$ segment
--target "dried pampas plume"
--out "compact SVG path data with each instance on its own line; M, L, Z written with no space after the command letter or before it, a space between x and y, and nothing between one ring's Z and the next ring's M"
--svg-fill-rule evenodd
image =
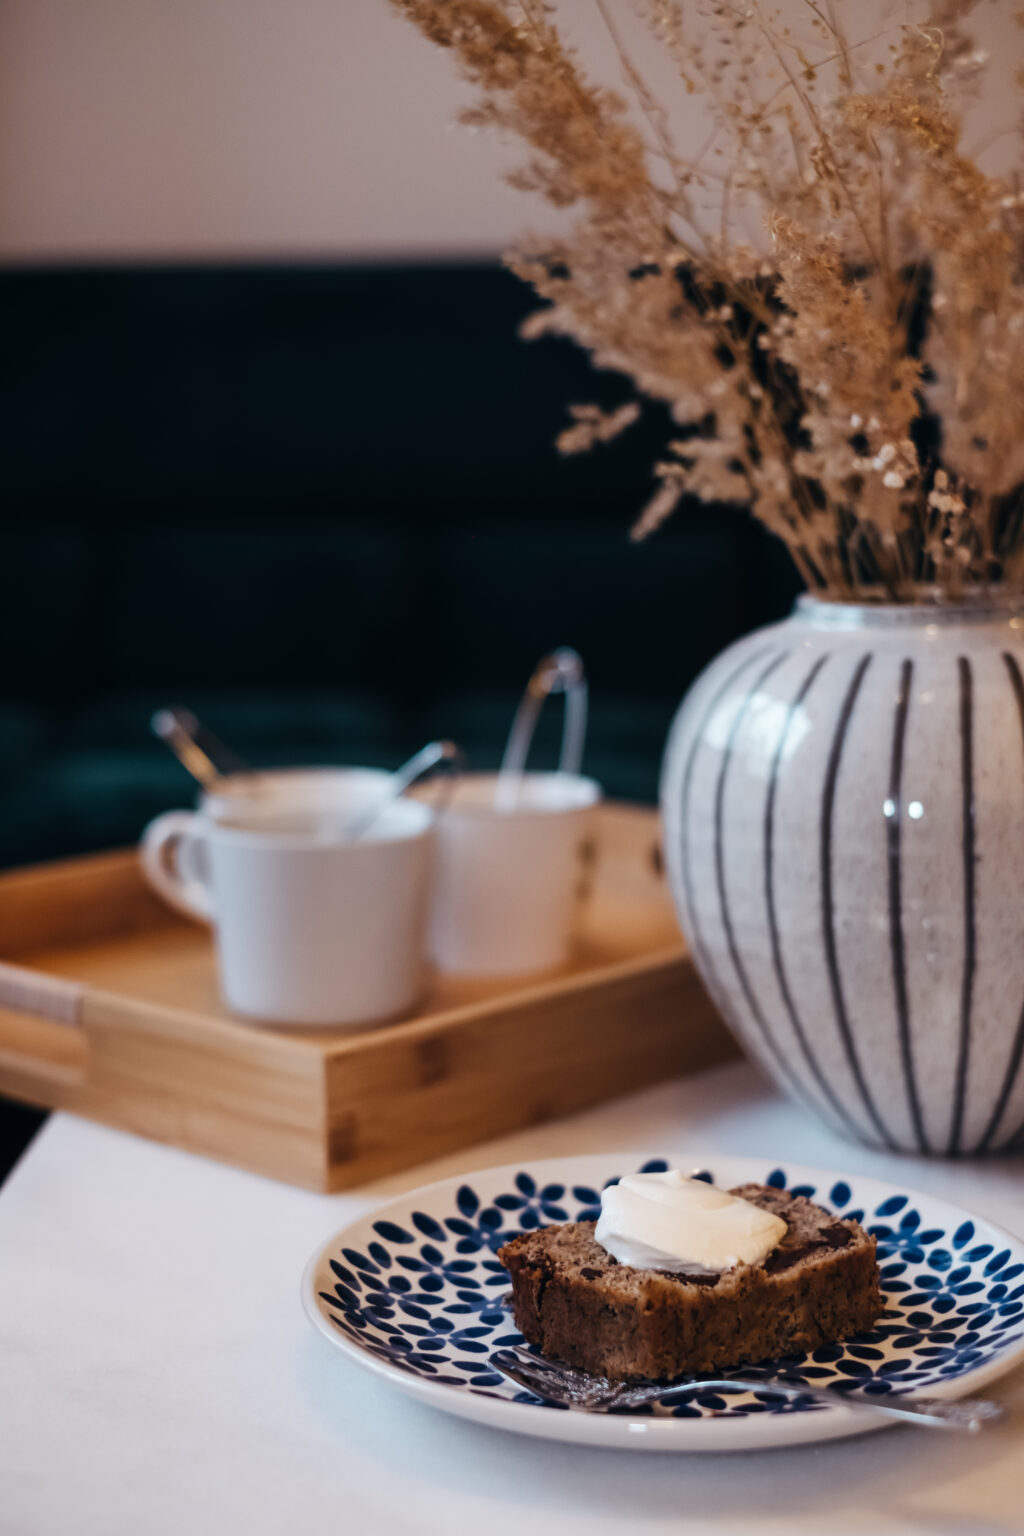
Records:
M523 333L568 336L589 350L597 366L627 375L638 396L665 404L677 429L654 468L656 487L635 528L640 537L658 527L684 499L743 504L785 541L809 587L837 597L875 590L900 601L954 597L969 585L1024 586L1024 197L1011 182L985 174L963 148L961 118L987 62L963 26L978 0L912 0L877 37L851 39L839 18L842 4L803 0L803 26L791 28L762 0L633 0L671 62L681 91L702 97L718 169L681 153L669 134L666 114L622 43L620 0L594 0L620 59L626 97L588 79L544 0L392 0L393 6L452 56L479 95L463 119L521 140L528 154L509 179L576 215L567 237L523 244L507 261L546 301ZM571 454L607 441L635 421L640 407L632 401L611 412L575 405L558 447ZM764 243L736 234L752 217Z

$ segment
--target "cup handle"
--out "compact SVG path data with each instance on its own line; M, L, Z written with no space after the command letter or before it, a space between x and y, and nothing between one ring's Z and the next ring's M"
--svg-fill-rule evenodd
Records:
M211 894L203 876L197 853L203 845L204 819L190 811L172 811L158 817L145 828L140 848L140 861L144 876L156 892L171 906L188 917L211 923L215 917Z

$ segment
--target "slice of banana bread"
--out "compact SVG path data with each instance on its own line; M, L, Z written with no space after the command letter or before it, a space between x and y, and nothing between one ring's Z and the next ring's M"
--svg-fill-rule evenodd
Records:
M726 1369L811 1349L870 1328L883 1308L873 1239L854 1221L842 1220L803 1197L764 1185L746 1184L730 1192L778 1215L789 1229L780 1244L758 1265L739 1264L719 1275L688 1275L621 1265L595 1240L592 1221L547 1227L517 1236L497 1253L511 1276L514 1319L526 1339L547 1355L610 1380L669 1380L687 1373Z

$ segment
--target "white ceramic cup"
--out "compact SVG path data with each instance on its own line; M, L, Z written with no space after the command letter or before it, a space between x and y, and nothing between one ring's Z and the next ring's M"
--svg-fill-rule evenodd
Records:
M402 799L384 809L370 832L356 842L337 841L324 834L322 818L307 804L298 809L281 809L288 802L272 796L194 812L178 811L159 817L146 829L140 851L143 871L155 890L179 910L214 925L222 993L229 1008L256 1020L297 1025L354 1025L402 1015L416 1004L422 989L430 869L435 833L431 807ZM346 804L337 784L331 790L330 814L341 816L366 802L357 785Z
M428 946L432 960L442 970L469 976L510 976L556 969L569 961L586 847L592 833L592 818L602 792L596 781L569 773L524 774L514 808L504 812L494 809L497 774L468 774L458 779L439 819Z

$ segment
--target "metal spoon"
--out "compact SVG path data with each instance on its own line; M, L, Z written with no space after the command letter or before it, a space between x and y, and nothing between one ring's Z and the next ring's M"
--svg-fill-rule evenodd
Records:
M501 814L511 814L517 809L527 758L543 704L553 693L565 693L565 713L559 767L560 773L576 775L580 772L586 730L588 692L583 660L571 647L562 647L541 659L530 678L514 718L495 786L494 809Z
M208 788L217 780L229 775L253 772L248 765L199 722L192 711L173 705L156 711L151 718L151 729L158 738L166 744L179 761L204 789Z
M338 840L351 842L365 836L381 814L415 782L436 767L444 766L454 773L460 771L463 760L462 749L455 743L447 739L429 743L392 774L384 792L370 804L359 809L342 824L337 834Z
M745 1379L740 1377L692 1378L670 1384L646 1383L615 1383L536 1356L520 1348L497 1350L489 1356L490 1365L499 1373L542 1399L582 1412L606 1412L612 1409L633 1409L648 1404L710 1391L776 1393L789 1397L803 1397L831 1405L842 1404L869 1413L911 1423L977 1432L985 1425L1003 1419L1006 1410L994 1401L979 1399L945 1399L906 1395L872 1398L854 1390L838 1390L779 1377Z

